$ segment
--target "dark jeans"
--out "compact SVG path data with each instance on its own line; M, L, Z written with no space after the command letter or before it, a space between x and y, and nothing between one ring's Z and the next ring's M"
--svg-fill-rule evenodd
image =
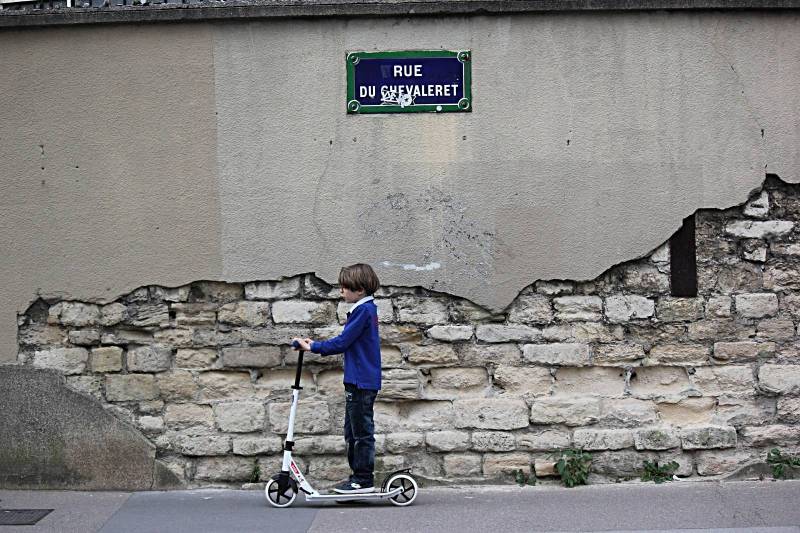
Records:
M358 388L354 385L345 382L346 408L344 426L344 436L347 443L348 460L352 473L350 480L363 485L372 485L374 481L373 477L375 448L373 413L373 407L378 391Z

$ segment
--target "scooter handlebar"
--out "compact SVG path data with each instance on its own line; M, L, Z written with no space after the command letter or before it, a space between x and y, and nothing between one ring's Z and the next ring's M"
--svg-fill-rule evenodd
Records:
M297 340L293 340L291 345L294 349L299 350L298 362L297 365L295 381L293 388L298 389L298 390L302 388L300 385L300 381L302 370L304 350L300 346L299 342Z

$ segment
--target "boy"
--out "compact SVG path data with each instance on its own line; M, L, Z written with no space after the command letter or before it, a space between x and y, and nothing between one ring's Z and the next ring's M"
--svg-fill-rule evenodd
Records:
M365 264L355 264L341 269L339 276L340 291L346 302L355 304L347 314L347 320L342 334L326 341L314 341L310 339L296 339L301 349L324 355L344 353L344 380L346 404L344 429L349 465L353 473L350 478L334 488L335 492L344 494L359 493L369 493L374 491L374 452L375 448L373 407L377 393L381 386L381 361L377 309L372 296L379 286L379 280L372 268Z

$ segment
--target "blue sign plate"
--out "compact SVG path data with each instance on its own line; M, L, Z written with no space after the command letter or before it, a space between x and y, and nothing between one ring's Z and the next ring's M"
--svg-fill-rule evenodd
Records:
M364 52L352 52L347 54L347 112L352 114L367 113L429 112L468 112L472 110L471 79L471 51L430 50L426 51Z

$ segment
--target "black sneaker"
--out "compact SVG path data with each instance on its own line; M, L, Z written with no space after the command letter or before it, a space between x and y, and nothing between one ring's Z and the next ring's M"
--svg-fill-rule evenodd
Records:
M352 494L371 493L375 491L373 484L361 484L356 482L350 481L346 481L333 488L333 491L342 494Z

